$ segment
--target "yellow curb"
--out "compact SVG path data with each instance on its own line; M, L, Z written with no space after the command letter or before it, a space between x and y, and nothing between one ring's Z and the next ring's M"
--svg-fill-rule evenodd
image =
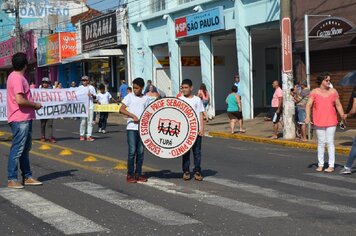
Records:
M122 163L118 163L113 169L118 170L126 170L127 169L127 165Z
M221 132L209 132L210 136L223 138L234 139L244 141L273 144L278 145L295 148L308 149L317 149L317 144L313 143L305 143L293 141L276 139L262 138L254 136L245 135L239 134L232 134ZM339 154L345 154L345 155L349 154L349 153L351 149L350 147L344 147L336 146L335 148L335 152Z
M87 156L83 161L86 162L97 162L98 161L95 157L91 156Z
M72 151L68 150L69 149L66 149L62 150L59 154L59 155L64 156L72 155L73 154Z
M37 149L42 150L49 150L52 148L48 145L44 144L42 145Z

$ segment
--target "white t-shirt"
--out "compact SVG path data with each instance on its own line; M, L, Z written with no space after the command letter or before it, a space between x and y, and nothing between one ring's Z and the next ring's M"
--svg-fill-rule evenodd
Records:
M192 107L196 114L199 122L199 126L201 127L200 120L200 113L205 111L202 101L198 96L193 95L193 97L189 98L186 97L182 95L178 98L186 102Z
M87 89L88 92L90 92L90 94L95 96L96 95L96 91L94 87L91 85L86 86L80 85L79 88L83 88ZM94 109L94 104L93 102L94 100L92 96L90 96L89 99L89 109Z
M144 111L147 106L149 105L150 101L148 97L146 96L139 97L135 95L132 93L131 93L126 96L125 97L122 102L124 104L128 107L128 111L133 114L140 119L140 118ZM131 118L129 118L127 122L127 130L138 130L138 124L135 124Z
M108 92L101 93L101 92L96 95L97 99L98 102L103 105L105 104L109 104L112 97L110 93Z

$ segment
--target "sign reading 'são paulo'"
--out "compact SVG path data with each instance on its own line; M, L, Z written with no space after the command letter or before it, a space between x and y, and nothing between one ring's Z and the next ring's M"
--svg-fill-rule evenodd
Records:
M145 147L153 154L162 158L174 158L179 157L186 153L194 144L199 132L199 124L198 119L192 107L186 102L176 98L164 98L155 101L148 106L143 113L140 119L139 128L140 136Z
M222 6L214 8L205 11L199 12L189 15L175 19L175 26L176 38L179 38L189 36L197 35L214 31L221 30L225 28L223 11L223 7Z
M31 89L31 92L34 102L38 102L42 104L42 108L36 111L36 119L53 119L63 117L88 117L88 107L89 103L88 90L84 88L77 88L75 89ZM0 121L7 121L6 100L6 95L7 97L6 89L0 89Z

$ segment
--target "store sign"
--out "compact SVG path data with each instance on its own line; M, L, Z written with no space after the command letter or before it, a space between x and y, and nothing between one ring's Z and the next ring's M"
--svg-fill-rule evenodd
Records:
M16 38L12 38L8 40L3 42L0 42L0 68L12 66L12 62L11 61L12 57L16 52ZM22 36L22 52L26 53L28 61L31 62L35 60L34 45L34 36L31 30L27 32L25 32Z
M64 16L69 17L70 13L70 11L69 7L62 3L57 5L51 4L50 5L47 1L42 3L34 4L35 3L20 4L19 12L20 18L42 18L47 17L51 15L60 16ZM10 17L15 17L15 13L11 13L13 14L10 14Z
M116 11L111 13L94 18L81 24L81 28L82 52L86 52L97 49L104 48L109 48L117 45L117 30Z
M354 28L354 24L351 22L343 18L336 17L332 17L321 21L315 25L312 29L309 34L309 36L320 37L321 37L330 36L328 37L342 35L353 28Z
M189 36L197 35L214 31L221 30L225 28L223 11L223 7L222 6L214 8L208 10L196 13L179 18L175 19L175 26L176 38L179 38Z
M56 64L61 63L62 59L70 57L77 55L76 40L76 33L70 32L62 32L53 34L43 38L39 38L37 44L37 63L39 67L44 66Z
M293 68L292 67L292 51L291 26L291 22L290 18L283 18L282 21L281 29L282 39L282 71L285 73L291 73Z
M127 43L127 29L126 24L127 26L126 15L127 9L125 8L120 8L116 10L117 29L117 44L120 45L126 45Z
M199 132L199 124L198 119L192 107L186 102L176 98L164 98L155 101L147 107L140 118L139 129L140 136L144 145L150 152L158 157L163 158L170 159L179 157L186 153L194 144Z

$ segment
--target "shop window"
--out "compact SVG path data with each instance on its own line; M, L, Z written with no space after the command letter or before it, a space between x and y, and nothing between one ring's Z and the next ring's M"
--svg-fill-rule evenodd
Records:
M194 1L195 0L178 0L178 3L181 4L182 4Z
M151 2L152 12L156 12L161 11L166 9L166 5L165 0L151 0Z

